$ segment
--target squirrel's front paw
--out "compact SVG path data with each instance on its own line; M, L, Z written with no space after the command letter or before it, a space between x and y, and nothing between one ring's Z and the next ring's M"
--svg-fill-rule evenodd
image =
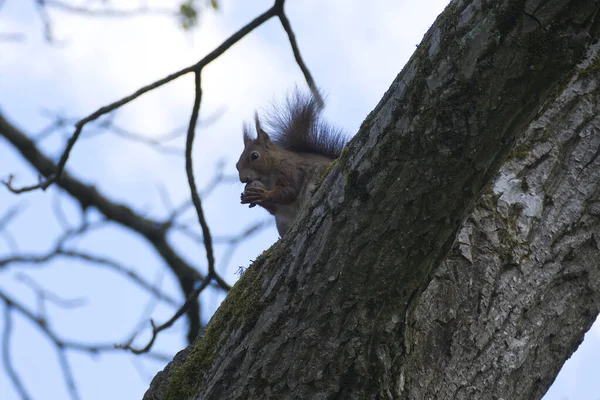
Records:
M247 184L243 193L241 193L241 204L250 204L250 209L265 200L267 192L261 182L257 181L254 181Z
M241 204L259 204L265 201L268 193L266 189L260 188L247 188L241 195Z

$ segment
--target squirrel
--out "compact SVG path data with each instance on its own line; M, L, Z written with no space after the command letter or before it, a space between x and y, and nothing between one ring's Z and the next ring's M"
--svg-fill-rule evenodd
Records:
M347 142L347 136L339 129L333 128L322 120L323 102L311 95L307 95L296 90L287 100L283 106L275 107L274 111L268 115L266 126L270 133L264 130L257 112L255 116L256 139L250 137L250 126L245 123L243 131L244 149L236 165L240 181L247 184L241 196L241 204L248 204L252 207L258 204L274 216L279 234L282 237L294 222L302 209L309 201L327 167L338 158Z

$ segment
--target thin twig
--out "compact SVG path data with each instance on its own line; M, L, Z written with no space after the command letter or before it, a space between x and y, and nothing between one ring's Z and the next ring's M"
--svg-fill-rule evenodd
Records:
M43 301L47 300L52 303L59 307L64 308L77 308L83 306L87 303L86 299L82 297L71 299L67 299L60 296L48 290L43 287L32 278L24 273L18 273L15 278L20 281L27 286L33 291L35 292L37 297L41 298Z
M31 396L27 392L19 376L13 366L10 354L10 337L12 333L12 322L11 307L5 302L4 313L4 329L2 338L2 357L5 370L16 391L22 400L30 400Z
M52 22L50 17L45 6L45 0L35 0L36 8L44 26L44 36L47 42L51 44L56 44L53 34L52 27Z
M158 304L158 300L154 297L151 297L148 301L142 312L137 324L134 327L131 334L126 337L136 337L150 318L156 308ZM160 287L160 283L161 283L164 277L163 271L160 271L154 283L156 287Z
M183 126L176 128L164 133L156 134L146 134L133 131L119 125L114 122L116 111L105 115L106 118L100 118L94 122L93 127L89 126L85 133L80 138L80 140L93 138L101 134L106 133L114 135L121 139L143 144L162 154L184 156L184 148L169 145L165 143L185 135L188 127L187 123ZM41 130L35 137L34 141L38 143L52 135L57 129L76 124L80 120L77 118L69 118L62 116L59 112L55 112L45 109L45 113L50 115L53 120L50 125ZM225 107L221 107L207 117L198 122L198 126L208 126L214 123L225 113Z
M217 170L215 174L209 183L203 188L199 194L201 198L205 198L211 194L220 184L225 183L231 183L238 182L238 177L231 175L225 175L223 171L223 164L217 165ZM193 202L191 200L187 200L180 205L176 208L174 208L169 217L167 223L169 224L173 224L176 218L177 218L187 211L189 207L193 206Z
M86 353L92 355L98 354L102 352L113 352L117 351L114 345L108 343L102 344L88 344L64 340L59 337L50 327L47 320L40 316L36 316L33 312L0 290L0 299L9 307L17 311L45 334L48 339L61 348ZM169 361L172 357L167 355L153 352L145 352L146 357L160 361Z
M6 229L6 228L12 220L16 218L20 212L24 209L24 205L25 204L21 203L13 206L8 209L0 218L0 230Z
M176 16L177 12L171 9L156 8L152 8L145 6L129 9L120 9L104 7L100 8L89 8L81 6L65 3L61 1L51 0L44 0L44 4L47 6L58 10L75 14L80 14L89 17L127 18L152 15Z
M129 359L141 380L142 380L144 384L149 385L152 380L154 376L154 373L149 372L146 368L142 360L134 355L130 355Z
M190 305L195 301L202 291L206 289L211 280L211 274L209 270L209 273L201 285L194 290L190 295L186 301L169 320L160 326L156 326L152 320L150 320L152 328L152 337L147 345L142 348L136 348L131 346L133 341L137 335L137 332L132 335L129 341L121 345L115 345L117 348L129 350L135 354L141 354L149 351L152 347L159 333L168 328L189 309ZM230 252L244 239L249 237L272 223L272 220L259 222L250 226L239 234L229 239L229 248Z
M52 197L51 204L52 202L52 207L54 215L57 221L62 228L68 231L73 228L69 222L67 217L62 208L61 201L61 192L56 191Z
M7 230L2 230L4 231L0 231L0 236L4 241L11 252L15 252L19 251L19 247L17 242L13 235Z
M161 182L157 185L157 188L161 201L167 210L173 210L176 208L175 207L167 189L165 185Z
M55 116L53 115L54 120L48 126L44 128L38 133L34 135L33 140L37 143L45 139L57 130L64 127L67 123L67 121L57 113ZM46 113L51 113L51 111L46 110Z
M67 355L62 345L56 344L57 353L59 360L59 364L62 370L66 385L71 398L74 400L79 400L80 396L78 392L73 373L68 360Z
M0 41L9 42L20 42L24 40L26 36L22 33L0 33Z
M323 108L324 104L322 96L317 87L308 68L303 60L291 25L282 7L278 15L278 17L284 29L288 36L291 47L296 61L299 66L312 93L319 107Z
M229 263L235 251L241 242L258 233L265 228L273 225L273 219L269 218L268 220L264 220L260 221L254 223L237 235L227 238L219 238L227 243L227 247L221 260L219 268L221 271L225 269Z
M127 130L115 125L111 125L106 127L109 132L121 138L126 140L138 142L146 145L152 149L160 153L170 155L183 156L184 152L184 149L180 147L165 145L159 140L149 137L133 132Z
M214 257L211 234L206 221L203 210L201 200L198 194L193 169L193 161L192 157L193 143L195 136L195 128L199 113L199 110L202 98L201 79L201 68L195 74L195 96L194 103L189 125L186 143L186 151L185 155L186 161L186 172L191 193L192 201L196 210L199 222L202 230L208 265L209 275L214 271L214 266L215 262Z
M153 320L150 320L152 328L152 336L148 344L143 348L135 348L131 346L135 335L125 344L121 345L115 345L115 348L128 350L135 354L143 354L149 352L160 332L172 326L181 316L187 312L191 304L196 301L200 293L207 287L210 282L208 275L202 283L202 284L195 289L186 300L186 301L168 321L158 326L155 325Z
M156 287L142 278L134 269L126 267L108 258L78 251L60 248L56 248L46 254L40 255L13 255L0 260L0 268L4 267L10 264L17 263L42 264L47 262L56 257L65 257L83 260L95 264L103 265L128 278L141 287L149 292L158 299L174 307L179 303L173 298L163 293Z

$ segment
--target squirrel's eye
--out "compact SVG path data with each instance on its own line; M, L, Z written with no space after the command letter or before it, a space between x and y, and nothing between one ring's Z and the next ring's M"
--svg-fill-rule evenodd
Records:
M251 153L251 160L253 161L257 160L260 156L258 152L257 153L256 151Z

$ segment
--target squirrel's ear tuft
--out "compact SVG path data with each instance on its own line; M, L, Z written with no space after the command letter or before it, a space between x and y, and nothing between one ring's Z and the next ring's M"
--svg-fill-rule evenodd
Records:
M251 144L252 140L252 139L250 135L250 127L248 124L244 123L243 128L243 140L245 148L250 142Z
M255 113L255 121L257 136L257 138L256 142L261 144L266 148L267 148L271 145L271 141L269 135L262 129L259 118L258 113Z

